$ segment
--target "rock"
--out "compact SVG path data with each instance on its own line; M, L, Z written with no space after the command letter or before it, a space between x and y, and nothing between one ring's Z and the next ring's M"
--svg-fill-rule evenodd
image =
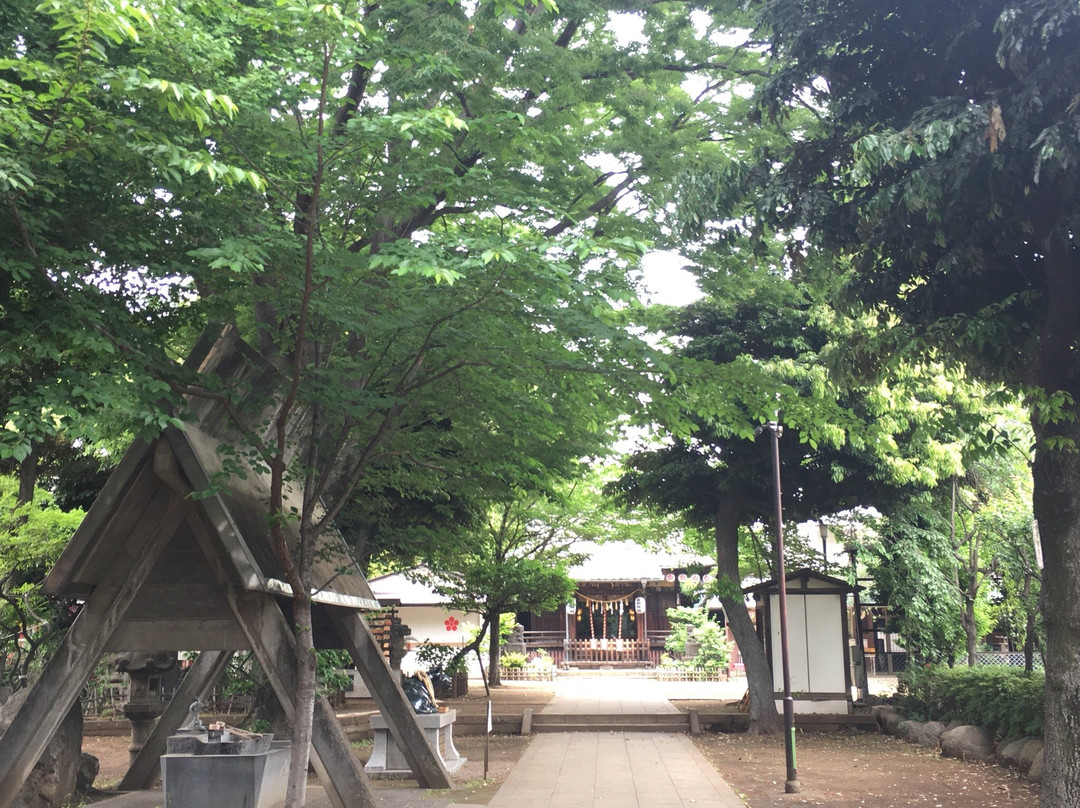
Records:
M909 739L916 733L923 723L914 720L901 720L896 727L895 735L903 740L914 743L915 742Z
M1036 738L1030 740L1026 743L1021 751L1019 758L1018 769L1023 773L1029 773L1036 758L1041 756L1043 751L1043 740Z
M908 742L930 748L937 748L941 737L945 730L945 724L935 721L920 723L913 731L909 731L909 737L904 737Z
M1035 756L1027 773L1027 778L1035 782L1041 783L1043 779L1044 770L1044 753L1041 747Z
M76 779L76 793L83 795L89 795L93 790L93 784L99 772L100 766L98 758L88 753L81 753L81 760Z
M880 724L883 732L887 734L894 735L898 735L898 728L904 719L899 713L884 713L881 718Z
M985 728L968 725L964 725L945 731L940 738L940 743L943 755L964 760L987 762L992 762L995 756L993 732Z
M876 705L870 708L870 713L874 716L880 730L884 732L885 720L885 716L898 714L897 709L892 705Z
M75 790L81 755L82 717L80 705L76 702L63 720L9 808L59 808L68 803ZM12 696L0 709L0 736L7 729L29 694L31 688L24 688Z
M1025 737L1010 742L999 747L996 756L996 760L1000 765L1019 769L1023 770L1021 759L1024 748L1033 741L1039 743L1038 739ZM1033 752L1031 756L1027 759L1027 765L1029 766L1034 754Z
M995 761L1000 765L1008 767L1016 768L1018 764L1020 751L1027 740L1022 738L1005 743L999 744L995 756Z

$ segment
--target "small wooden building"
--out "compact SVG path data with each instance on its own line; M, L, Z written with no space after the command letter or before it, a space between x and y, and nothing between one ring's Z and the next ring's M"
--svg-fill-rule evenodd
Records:
M852 688L848 596L857 589L847 582L810 569L800 569L786 575L788 637L791 685L796 713L850 713L852 708ZM756 600L757 631L765 647L773 674L774 688L779 695L783 689L781 658L779 609L779 582L774 579L743 589Z
M612 666L640 667L658 665L671 627L667 614L667 609L680 605L691 605L681 594L680 587L683 582L709 581L714 562L709 558L687 552L651 550L629 542L591 543L584 542L574 548L589 555L586 560L568 571L576 584L575 598L559 611L518 615L530 651L545 650L558 665L579 667Z

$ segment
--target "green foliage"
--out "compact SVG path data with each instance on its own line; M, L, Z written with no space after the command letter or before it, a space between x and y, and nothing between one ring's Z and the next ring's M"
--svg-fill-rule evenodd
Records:
M730 656L730 646L723 628L709 618L707 610L703 608L674 607L667 610L667 615L671 624L671 632L665 642L666 651L679 657L679 664L697 669L714 670L726 670ZM685 658L687 642L692 631L693 639L699 646L695 655L690 659Z
M351 677L344 673L345 669L353 667L353 662L350 656L346 651L335 649L324 649L316 651L317 658L316 671L321 693L325 695L337 691L350 689L351 685Z
M467 663L460 647L433 643L424 643L415 649L417 660L427 672L442 671L451 674L464 673L467 669Z
M963 610L960 592L955 584L958 560L949 540L948 511L942 512L940 499L924 493L907 507L896 512L879 529L880 539L868 542L864 558L874 579L878 599L889 604L899 641L916 662L953 662L961 656L964 645L964 632L961 621Z
M268 686L265 674L252 653L234 655L229 662L219 684L223 694L227 696L235 695L253 697L259 689ZM316 652L316 669L319 685L319 694L328 695L336 691L345 690L351 686L351 678L343 670L353 667L353 662L347 652L336 649L321 649Z
M503 669L510 670L523 670L528 662L528 658L525 653L512 652L507 653L502 653L500 657L500 665Z
M85 515L81 510L61 511L46 491L37 490L33 502L17 507L18 481L8 476L0 475L0 683L18 689L24 684L26 675L38 666L59 640L71 617L66 604L49 601L41 594L41 584Z
M910 666L900 677L899 698L901 711L908 716L945 722L955 721L987 727L1002 739L1042 735L1046 684L1044 675L1040 672L1029 674L1015 668L988 666L950 668L942 666Z
M1025 453L1015 449L1026 444L1026 432L1014 422L1009 428L995 427L1003 438L1000 450L988 452L977 438L960 441L967 473L955 479L955 488L945 486L919 495L874 524L874 537L867 540L863 557L875 582L878 600L888 604L901 644L923 662L951 662L962 657L965 639L971 652L977 651L982 637L1004 617L1012 637L1021 644L1029 625L1027 618L1036 608L1038 587L1030 565L1033 555L1031 496L1031 477ZM987 409L988 423L1004 421L1009 414Z

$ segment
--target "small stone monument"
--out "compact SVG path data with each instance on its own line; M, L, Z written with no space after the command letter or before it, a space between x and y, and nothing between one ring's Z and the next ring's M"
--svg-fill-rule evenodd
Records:
M501 647L502 653L506 653L527 654L527 649L524 634L524 627L520 624L515 624L506 644Z

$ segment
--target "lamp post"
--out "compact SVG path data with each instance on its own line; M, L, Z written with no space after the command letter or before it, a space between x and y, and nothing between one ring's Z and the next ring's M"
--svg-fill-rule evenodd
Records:
M829 527L823 521L819 519L818 526L822 544L823 558L823 572L828 573L828 569L829 567L827 546L829 534Z
M775 420L765 425L771 434L774 493L779 594L779 620L780 624L783 689L783 706L785 730L786 779L785 793L798 793L800 788L797 772L795 742L794 707L791 686L790 664L788 648L787 596L780 473L779 440L783 429Z

